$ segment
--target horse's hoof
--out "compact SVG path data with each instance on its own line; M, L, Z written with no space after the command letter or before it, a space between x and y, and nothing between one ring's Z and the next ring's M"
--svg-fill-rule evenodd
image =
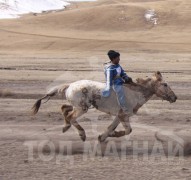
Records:
M63 127L62 132L64 133L72 126L70 125L68 126Z
M68 130L65 128L63 128L62 131L64 133Z
M80 135L80 136L81 139L84 143L86 139L86 135Z
M132 132L132 128L130 128L130 134Z
M70 128L63 127L62 132L64 133Z
M105 141L106 140L102 140L101 137L103 136L99 135L98 138L98 140L100 143Z
M101 142L101 135L98 136L98 141Z

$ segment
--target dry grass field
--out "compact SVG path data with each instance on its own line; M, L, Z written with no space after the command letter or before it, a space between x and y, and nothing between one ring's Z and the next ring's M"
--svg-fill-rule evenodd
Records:
M24 15L21 19L5 20L0 20L0 136L0 180L12 180L53 179L57 180L62 179L78 180L83 179L117 179L124 180L147 179L173 180L178 179L191 180L191 113L190 109L191 105L191 15L191 0L99 0L94 2L88 2L74 3L63 11ZM37 116L32 116L30 112L35 101L46 93L47 89L55 85L63 83L69 83L82 79L89 79L104 82L103 63L108 61L107 52L110 49L118 50L121 54L121 64L127 72L134 80L139 77L145 78L151 76L155 71L159 70L178 97L177 101L172 104L154 97L145 105L141 108L137 115L130 119L133 131L130 136L116 139L111 137L103 144L98 143L97 138L107 127L113 118L94 109L89 110L79 121L87 133L86 143L81 141L76 130L72 128L64 134L62 133L63 119L60 108L64 101L61 96L54 98L42 106ZM154 9L158 16L157 26L145 20L144 13L149 9ZM119 129L123 129L120 124Z

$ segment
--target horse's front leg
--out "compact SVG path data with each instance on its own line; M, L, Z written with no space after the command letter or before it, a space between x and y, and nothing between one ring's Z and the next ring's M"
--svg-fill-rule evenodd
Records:
M129 116L127 115L122 115L119 119L125 130L123 131L115 131L108 137L121 137L129 134L133 131L132 130L129 120Z
M112 135L114 131L117 127L119 125L120 121L118 116L117 115L111 124L110 124L105 132L98 136L98 140L101 142L105 141L107 137L113 137L110 135Z

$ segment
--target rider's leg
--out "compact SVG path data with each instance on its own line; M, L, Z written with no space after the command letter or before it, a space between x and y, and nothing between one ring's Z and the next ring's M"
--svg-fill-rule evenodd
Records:
M128 114L129 113L128 108L128 103L127 103L125 94L124 87L121 85L113 85L113 88L117 96L118 103L123 111L123 112Z

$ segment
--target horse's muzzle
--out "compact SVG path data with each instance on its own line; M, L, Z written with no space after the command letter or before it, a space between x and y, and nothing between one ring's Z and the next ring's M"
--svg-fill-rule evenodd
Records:
M177 96L175 95L173 96L171 96L168 98L170 103L172 103L176 102L177 98Z

